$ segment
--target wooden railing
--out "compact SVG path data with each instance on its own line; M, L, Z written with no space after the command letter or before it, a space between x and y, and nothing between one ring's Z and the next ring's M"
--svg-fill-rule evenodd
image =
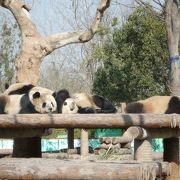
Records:
M129 171L129 179L138 179L131 175L135 172L138 173L138 169L142 165L146 166L143 161L153 162L154 164L156 175L168 175L170 172L172 178L180 178L180 170L179 166L180 160L180 142L179 138L180 132L180 115L174 114L105 114L79 114L73 115L51 114L18 114L16 115L0 115L0 137L6 138L23 137L27 137L40 136L44 132L43 128L67 128L72 130L74 128L88 129L99 128L120 128L127 129L132 126L136 129L137 128L143 129L137 136L132 135L130 139L135 139L135 147L134 156L138 163L137 163L132 166L129 163L129 168L122 168L127 165L119 164L119 171L112 163L108 170L117 175L118 176L112 176L119 179L126 177ZM149 151L149 147L151 147L151 139L156 137L160 137L164 138L164 151L163 162L157 164L152 161L151 152L151 148ZM79 172L88 170L88 168L94 168L94 170L97 170L97 176L87 173L91 179L98 177L97 178L104 174L104 178L109 176L105 173L99 173L103 170L94 163L90 165L84 166L80 164L76 166ZM60 176L53 176L56 177L67 177L72 178L73 174L69 173L69 176L66 176L65 171L60 168L58 163L54 162L54 166L58 166L59 167L50 171L59 172ZM4 170L1 170L1 163L5 161L0 160L0 177L6 177L3 174ZM72 166L65 162L64 166L68 173L68 168L72 168ZM34 167L42 169L42 167L46 168L42 163L40 168L38 164L34 164ZM18 168L26 164L23 159L20 165L18 163ZM85 173L75 177L85 178ZM11 160L11 165L13 168L13 161L15 164L17 160ZM8 177L11 178L10 174L16 173L12 169ZM69 136L72 141L73 134L69 135ZM39 177L39 178L43 178L43 173ZM8 169L8 165L3 167ZM16 178L21 176L16 174ZM88 139L87 133L85 138ZM72 146L71 142L67 143ZM122 137L126 140L126 136ZM118 140L122 142L122 138ZM82 131L82 137L84 132ZM104 166L101 163L100 166Z

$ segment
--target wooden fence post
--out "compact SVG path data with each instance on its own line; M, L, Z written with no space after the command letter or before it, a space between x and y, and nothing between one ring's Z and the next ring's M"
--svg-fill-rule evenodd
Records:
M69 128L67 129L68 133L68 149L74 149L74 128Z
M88 131L84 129L81 129L81 149L80 153L81 151L81 156L85 156L88 155L89 151L89 142L88 135Z
M151 138L146 138L148 139L138 140L140 139L135 139L134 142L134 159L140 161L151 161L153 160L152 153L152 143L151 145L152 141Z
M40 157L42 156L41 151L41 137L32 137L30 138L16 138L14 139L13 152L12 156L15 157L22 157L20 158L24 157L26 158L33 157Z
M164 142L164 158L163 156L164 161L167 161L171 163L171 175L169 176L167 176L166 180L179 180L180 178L180 138L166 138L168 139L164 139L163 144Z

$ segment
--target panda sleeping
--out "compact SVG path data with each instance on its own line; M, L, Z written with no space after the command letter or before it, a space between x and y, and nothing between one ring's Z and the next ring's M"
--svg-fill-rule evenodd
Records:
M175 113L180 114L180 97L176 96L155 96L142 100L135 102L129 103L125 108L125 112L128 113L148 113L165 114L163 113L168 114Z
M97 95L92 95L92 96L85 93L77 93L70 96L68 91L64 89L64 90L59 91L57 96L62 98L58 98L63 100L60 104L58 100L56 100L57 102L58 112L61 113L73 114L78 113L82 114L87 113L114 113L117 111L116 109L108 100L101 96Z
M33 86L32 84L26 83L16 83L8 87L4 93L5 94L20 94L29 93L29 96L32 97L32 93L38 91L51 95L56 98L55 99L57 104L57 112L60 113L114 113L117 111L116 109L108 100L101 96L96 95L92 95L92 96L85 93L77 93L70 96L70 95L68 91L69 90L63 89L57 92L55 92L51 90L45 88Z
M15 92L15 86L12 85L12 87L10 86L4 93L4 95L0 96L0 113L3 114L8 114L27 113L47 113L56 111L57 107L57 102L56 104L55 98L52 94L43 92L45 91L38 91L41 89L33 89L33 91L30 91L25 88L20 90L19 94ZM26 86L26 85L22 87L28 87L30 90L29 86Z

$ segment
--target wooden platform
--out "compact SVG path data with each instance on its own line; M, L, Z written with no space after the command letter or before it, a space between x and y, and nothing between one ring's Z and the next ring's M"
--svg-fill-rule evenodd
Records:
M20 158L5 158L0 160L0 178L3 179L97 179L104 179L102 180L109 179L116 179L141 180L144 176L149 177L149 180L153 176L161 176L166 175L169 171L169 163L164 162L162 163L148 162L150 163L140 163L133 161L128 162L118 161L101 161L69 160L47 159L31 158L27 159L23 158L19 159Z

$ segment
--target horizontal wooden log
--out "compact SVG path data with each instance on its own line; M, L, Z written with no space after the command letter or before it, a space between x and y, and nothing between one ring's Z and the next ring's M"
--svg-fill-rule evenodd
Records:
M41 129L37 128L33 129L29 128L30 129L14 129L10 128L6 129L1 128L0 131L0 138L8 139L13 138L17 138L32 137L39 137L51 134L52 133L48 131L52 129Z
M105 161L95 161L75 160L71 160L45 159L40 159L36 158L26 159L20 158L22 159L15 159L8 158L4 159L0 159L0 178L3 179L104 179L119 179L138 180L144 176L148 179L152 178L153 173L156 176L163 175L167 175L170 167L168 163L164 162L160 162L156 163L155 162L149 163L138 163L134 161L130 162L125 162L125 163L117 161L113 161L109 162Z
M118 114L63 114L28 114L6 115L0 115L0 128L47 128L45 127L52 128L119 128L119 127L123 128L127 128L131 126L140 126L146 128L174 128L180 126L180 115L176 114L121 114L117 113Z

